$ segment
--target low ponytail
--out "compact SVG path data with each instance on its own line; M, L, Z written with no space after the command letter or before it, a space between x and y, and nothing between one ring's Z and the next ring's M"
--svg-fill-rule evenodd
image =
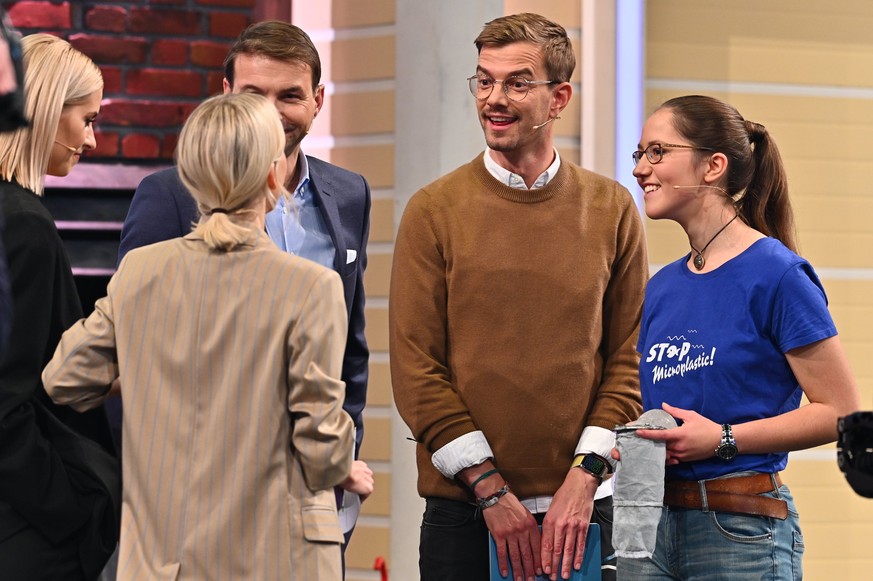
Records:
M206 100L194 110L181 131L176 154L180 179L197 202L202 218L195 226L194 233L214 250L230 251L262 235L253 220L258 204L267 204L272 195L267 184L269 172L280 162L284 163L285 134L274 106L263 96L245 93L216 96Z

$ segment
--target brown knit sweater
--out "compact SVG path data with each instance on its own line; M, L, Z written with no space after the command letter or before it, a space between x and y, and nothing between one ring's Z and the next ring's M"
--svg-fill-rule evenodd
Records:
M584 426L609 428L636 418L641 410L635 350L648 265L641 220L629 192L617 183L562 160L559 172L543 189L527 191L507 187L488 174L481 156L415 193L405 210L396 241L390 295L390 353L393 389L397 408L417 440L418 488L420 495L469 501L470 492L456 481L447 479L432 466L431 455L445 444L471 431L482 430L495 454L494 461L519 498L554 494L565 478Z

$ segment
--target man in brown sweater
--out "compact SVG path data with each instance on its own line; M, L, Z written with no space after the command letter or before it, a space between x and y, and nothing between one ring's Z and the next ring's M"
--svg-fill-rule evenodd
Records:
M426 500L420 547L421 580L488 580L488 530L495 537L502 574L510 562L517 578L541 574L568 579L571 567L580 568L589 521L611 523L611 482L599 483L611 470L608 459L614 443L612 427L636 418L641 410L635 351L647 266L642 224L631 195L618 183L585 170L558 156L553 144L553 124L572 96L570 80L576 61L564 28L537 15L521 14L497 19L487 24L475 43L480 52L476 74L469 80L488 147L481 156L415 193L405 210L396 242L390 297L390 357L396 406L417 440L418 491ZM612 554L608 531L603 540Z

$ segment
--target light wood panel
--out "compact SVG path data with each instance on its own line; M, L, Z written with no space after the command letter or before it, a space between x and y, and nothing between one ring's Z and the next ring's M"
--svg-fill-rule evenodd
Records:
M395 0L368 0L364 6L360 0L332 0L332 6L333 26L340 28L388 25L393 24L395 20L396 4Z
M378 418L366 417L365 413L365 436L362 443L359 458L367 462L376 461L390 461L391 457L391 434L390 419L386 418Z
M332 81L337 82L344 82L383 79L393 79L395 75L395 36L382 36L336 40L331 43L331 51Z
M390 365L386 362L378 362L371 360L369 364L369 375L367 395L367 406L388 406L393 405L392 387L390 373Z
M394 236L394 199L373 199L371 204L370 227L370 233L369 240L371 243L376 242L393 242Z
M328 114L331 120L331 133L336 136L393 133L394 129L395 110L394 91L378 91L335 94L330 97Z
M364 277L366 296L370 298L377 297L388 297L389 291L391 267L393 255L391 254L375 253L368 250L368 262ZM380 233L380 236L385 236L385 233ZM380 211L383 211L380 205Z
M365 176L372 188L389 188L393 186L394 180L394 145L367 145L334 147L330 153L330 162Z

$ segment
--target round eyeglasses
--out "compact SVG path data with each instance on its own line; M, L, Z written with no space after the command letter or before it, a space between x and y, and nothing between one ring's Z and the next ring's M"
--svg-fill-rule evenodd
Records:
M650 164L656 164L662 161L665 150L673 148L679 148L696 150L715 151L710 148L676 144L664 143L652 143L643 150L637 150L632 153L633 160L635 168L645 153L645 155Z
M520 101L524 99L532 87L539 85L548 85L561 83L558 81L544 81L528 80L520 76L513 76L501 81L482 75L474 75L467 79L470 91L473 96L480 100L487 99L491 94L496 84L503 84L503 91L510 100L515 101Z

